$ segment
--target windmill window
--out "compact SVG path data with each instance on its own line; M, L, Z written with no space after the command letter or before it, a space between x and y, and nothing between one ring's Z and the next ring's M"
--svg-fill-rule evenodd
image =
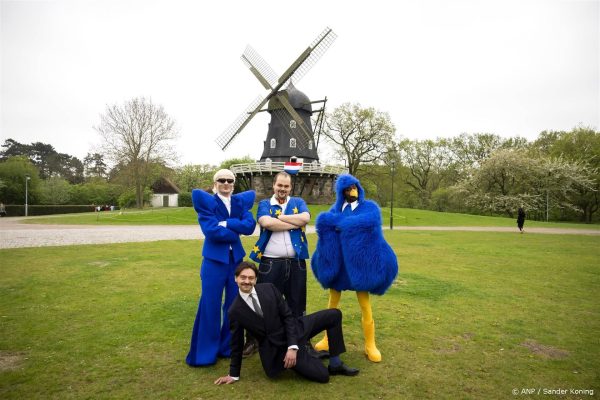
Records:
M290 148L296 148L296 139L294 138L290 138Z
M276 139L274 138L273 137L270 141L270 147L271 149L275 149L276 147Z
M313 149L313 142L311 139L308 144L308 149Z

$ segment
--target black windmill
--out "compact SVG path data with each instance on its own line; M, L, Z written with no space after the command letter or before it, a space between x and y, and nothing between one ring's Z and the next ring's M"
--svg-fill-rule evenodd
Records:
M289 161L291 157L296 157L305 163L317 163L319 159L317 151L319 139L319 134L315 136L310 117L317 113L315 127L320 128L323 118L325 100L311 102L307 96L296 88L292 82L296 83L303 77L330 46L337 36L330 28L326 28L292 64L283 74L279 77L257 52L248 45L241 58L245 64L269 93L254 100L232 125L215 140L224 151L235 138L258 112L268 111L271 115L271 119L260 162L282 162ZM318 110L313 110L312 104L323 103L323 107ZM267 108L263 109L266 104Z

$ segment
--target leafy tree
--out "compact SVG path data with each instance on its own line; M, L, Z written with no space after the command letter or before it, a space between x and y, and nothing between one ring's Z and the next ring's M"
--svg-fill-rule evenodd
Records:
M84 179L84 167L82 162L76 157L63 153L58 153L54 156L58 164L54 167L57 172L52 174L51 176L60 176L64 178L72 184L82 183Z
M37 168L31 162L27 157L21 156L13 156L0 163L0 179L4 182L5 186L0 189L0 201L6 204L24 204L25 200L25 181L27 176L31 177L27 184L28 188L28 204L36 204L40 198L39 185L40 181Z
M345 160L348 164L349 173L355 175L361 164L373 164L380 160L393 143L395 128L388 114L371 108L363 108L358 104L346 103L337 108L331 113L326 115L323 133L326 140L333 144L336 157L341 161Z
M76 185L71 185L71 204L115 205L117 205L119 196L126 190L124 186L107 182L104 179L96 178L82 184Z
M45 179L55 176L63 177L71 183L79 183L83 181L83 165L79 159L68 154L57 152L52 145L39 142L36 142L29 145L19 143L12 139L7 139L3 145L4 149L0 159L6 159L12 156L27 156L38 169L40 178Z
M589 187L592 182L588 176L589 172L586 167L580 164L559 159L530 157L525 150L501 149L496 151L487 159L482 162L480 168L474 170L471 176L454 188L465 196L467 204L477 209L494 213L504 213L511 217L520 205L527 210L544 211L548 200L559 207L577 209L570 197L578 186Z
M515 138L504 139L497 135L489 133L480 133L470 134L464 133L456 137L447 140L446 143L451 153L453 168L461 178L465 177L471 169L479 166L483 160L487 159L495 150L503 148L525 148L527 144L526 139L517 137Z
M204 189L212 187L213 181L213 176L216 170L216 167L208 164L187 164L179 168L176 168L173 174L173 182L184 192L190 192L196 188L200 188Z
M245 156L240 158L233 158L224 160L215 170L215 172L219 169L229 169L232 165L239 164L244 164L253 163L256 161L248 155ZM212 182L212 175L211 177L211 184Z
M40 181L40 204L52 204L52 205L69 204L70 198L71 186L68 181L63 178L56 176Z
M594 182L591 187L579 186L574 200L577 205L582 211L581 220L587 223L591 223L594 215L598 211L600 204L600 132L588 127L579 126L568 132L562 131L543 131L532 146L532 152L534 152L552 157L559 157L585 165L590 174L590 177Z
M89 178L107 178L107 165L104 160L104 156L99 153L88 153L84 159L83 163L85 176Z
M11 157L18 156L24 156L29 157L30 153L30 146L28 145L22 144L10 138L5 140L5 143L0 146L5 149L0 152L0 161L4 161Z
M136 190L132 188L125 191L120 195L118 199L118 203L120 208L125 208L138 207L137 202L138 201L137 196ZM152 192L150 188L144 188L143 193L143 204L148 204L152 195Z
M178 136L174 120L169 117L162 106L154 104L153 102L142 97L132 99L121 106L115 105L107 106L105 113L101 115L100 124L95 128L102 138L103 153L116 164L122 165L127 172L136 195L136 206L139 208L143 207L144 197L144 188L151 183L153 167L158 164L165 164L176 159L172 142Z

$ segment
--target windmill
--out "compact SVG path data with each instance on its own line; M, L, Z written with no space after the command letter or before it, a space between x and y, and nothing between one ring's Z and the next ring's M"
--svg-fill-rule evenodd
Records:
M241 57L245 64L268 92L266 95L257 97L235 121L217 138L216 142L222 150L226 149L258 112L267 111L271 114L271 120L262 156L260 161L288 161L293 155L307 162L318 162L317 148L318 144L315 140L310 118L313 113L318 112L317 126L322 122L324 107L316 111L312 111L312 104L317 103L325 104L326 100L311 102L305 94L301 92L294 86L312 67L331 45L337 36L330 28L326 28L300 55L289 67L285 72L278 77L274 71L254 49L248 46ZM266 104L267 108L263 109Z

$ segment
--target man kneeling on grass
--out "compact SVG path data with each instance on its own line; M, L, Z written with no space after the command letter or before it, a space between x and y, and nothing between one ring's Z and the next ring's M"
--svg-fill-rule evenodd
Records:
M231 361L229 375L218 378L214 383L218 385L234 383L240 376L244 338L244 329L249 331L259 340L259 352L262 365L267 375L272 378L278 375L285 369L292 369L307 379L322 383L328 383L330 375L354 376L360 373L358 369L351 368L342 363L339 357L345 350L342 328L342 313L337 309L324 310L295 319L281 294L272 283L256 284L257 268L252 262L242 262L235 271L235 280L239 288L239 294L235 299L228 312L231 331ZM327 369L317 357L312 357L307 353L305 345L309 339L326 329L329 340L330 363Z

